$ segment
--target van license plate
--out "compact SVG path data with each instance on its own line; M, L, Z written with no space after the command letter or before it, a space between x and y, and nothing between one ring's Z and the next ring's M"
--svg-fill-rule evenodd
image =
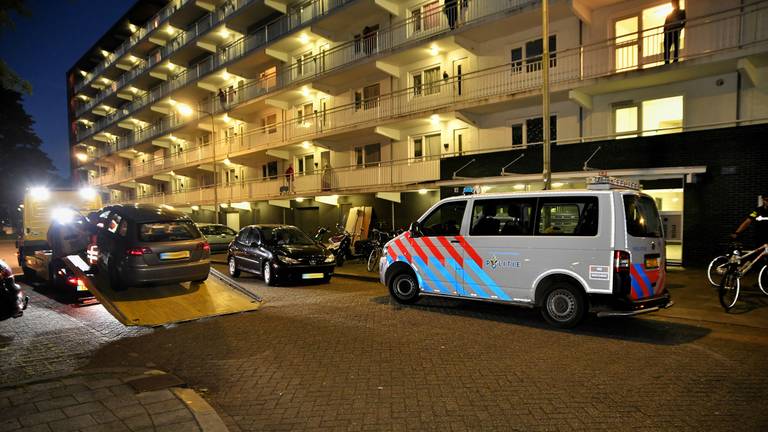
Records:
M164 252L159 255L161 260L167 260L178 259L189 258L191 252L187 251L179 251L177 252Z
M308 274L303 274L302 277L304 279L319 279L324 277L324 274L322 273L306 273Z
M659 258L657 257L646 257L645 260L645 268L648 269L655 269L659 267Z

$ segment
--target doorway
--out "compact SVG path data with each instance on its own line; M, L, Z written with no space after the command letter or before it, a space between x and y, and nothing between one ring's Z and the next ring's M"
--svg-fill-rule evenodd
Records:
M454 151L455 155L460 156L462 155L464 150L467 143L468 133L468 128L463 128L459 129L454 129Z
M226 225L236 231L240 231L240 216L239 212L228 212L230 213L226 213Z
M300 207L298 208L294 208L294 219L295 225L306 233L311 236L316 232L319 226L319 207Z
M461 58L463 59L453 60L453 76L455 77L454 88L454 94L457 96L462 96L465 92L465 84L464 76L467 72L468 66L468 58Z

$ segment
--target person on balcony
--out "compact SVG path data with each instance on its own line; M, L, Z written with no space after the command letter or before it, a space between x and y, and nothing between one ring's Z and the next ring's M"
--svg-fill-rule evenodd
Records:
M686 16L685 10L680 10L679 0L671 0L672 9L671 12L667 15L664 26L664 60L665 64L670 63L670 52L673 44L674 46L674 55L673 62L677 62L679 56L680 36L685 24Z
M227 96L224 92L222 88L219 88L218 95L217 93L222 109L226 107L227 100Z
M444 5L444 12L447 17L449 26L451 30L455 30L458 16L458 0L445 0Z
M289 164L289 165L285 172L285 178L287 189L286 193L292 193L293 191L294 170L292 164Z

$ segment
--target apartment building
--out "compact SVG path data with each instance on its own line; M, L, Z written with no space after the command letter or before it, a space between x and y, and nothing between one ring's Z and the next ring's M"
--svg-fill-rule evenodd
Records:
M404 227L435 202L472 184L482 191L520 191L542 189L542 62L541 1L529 0L402 1L398 0L317 0L298 2L279 0L140 0L67 73L74 178L98 188L110 203L162 203L190 213L196 220L211 221L218 206L220 221L235 228L250 223L293 223L308 231L343 220L352 206L371 206L377 221L386 227ZM757 197L768 184L765 122L768 112L768 1L680 1L687 15L677 48L665 52L664 22L673 8L670 1L550 0L548 35L553 188L583 188L587 178L599 171L637 180L659 203L665 221L670 261L693 265L704 261L757 203Z

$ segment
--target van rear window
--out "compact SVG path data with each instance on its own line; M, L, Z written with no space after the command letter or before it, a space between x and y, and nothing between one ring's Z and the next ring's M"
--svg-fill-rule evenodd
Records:
M652 237L659 238L663 236L662 226L656 205L653 199L647 196L635 195L624 195L623 199L627 225L627 230L628 234L634 237Z
M159 242L189 240L201 237L201 235L194 223L190 221L169 221L165 222L144 223L139 225L139 240L142 242Z

